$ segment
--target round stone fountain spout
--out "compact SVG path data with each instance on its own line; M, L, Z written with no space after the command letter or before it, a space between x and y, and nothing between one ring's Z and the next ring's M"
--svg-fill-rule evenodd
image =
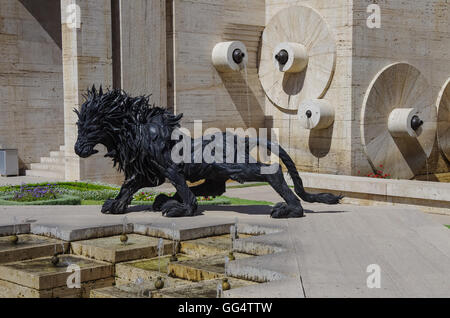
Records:
M19 239L17 235L15 234L11 236L10 235L9 240L10 242L15 245L18 244Z
M302 128L310 130L317 130L326 129L333 125L335 116L335 112L334 108L328 100L320 99L309 99L304 101L299 105L298 114L299 123Z
M243 62L246 55L242 50L238 48L233 51L233 59L235 63L240 64Z
M277 45L274 50L273 53L275 67L277 67L281 72L292 73L299 73L305 70L307 66L309 61L309 57L308 52L306 48L303 44L290 42L285 42Z
M219 72L223 73L239 71L245 68L248 62L248 54L246 46L242 42L238 41L230 41L228 42L221 42L216 44L212 52L212 62L214 66Z
M424 125L424 121L420 117L418 111L414 108L394 108L390 114L388 120L388 129L391 135L396 138L412 137L417 138L421 132L420 128Z
M285 49L281 49L275 56L275 58L280 64L284 65L288 62L289 58L289 54Z
M421 120L419 116L416 115L415 114L411 120L411 128L415 131L417 131L422 125L423 127L424 122L425 121Z
M53 257L52 256L51 261L52 265L56 267L56 265L57 267L60 261L59 257L57 253L55 253Z

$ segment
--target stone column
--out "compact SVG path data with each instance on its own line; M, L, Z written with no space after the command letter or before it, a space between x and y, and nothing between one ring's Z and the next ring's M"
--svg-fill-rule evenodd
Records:
M120 0L120 6L121 77L121 87L131 95L147 95L152 94L150 101L158 106L167 106L167 82L166 59L166 14L165 12L166 0Z
M99 153L87 159L81 159L74 152L74 147L77 137L76 115L73 111L74 107L79 109L84 101L83 95L94 83L98 88L101 84L105 89L112 86L112 59L111 36L111 0L61 0L62 28L63 71L64 81L64 124L66 175L66 180L94 180L115 183L120 183L124 178L113 169L110 159L103 158L105 151L104 146L97 146Z

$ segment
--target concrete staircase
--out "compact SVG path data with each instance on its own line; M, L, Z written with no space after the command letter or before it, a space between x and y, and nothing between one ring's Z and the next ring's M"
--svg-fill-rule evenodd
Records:
M65 146L60 146L59 151L51 151L49 157L40 157L40 163L31 163L31 170L26 170L26 176L43 177L54 179L65 179L65 163L64 159L65 153Z

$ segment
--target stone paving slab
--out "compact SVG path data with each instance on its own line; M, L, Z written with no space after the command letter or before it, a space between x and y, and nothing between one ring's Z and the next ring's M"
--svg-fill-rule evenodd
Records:
M66 286L68 277L71 273L66 271L70 264L75 264L80 267L81 283L93 281L113 277L114 273L113 265L108 263L93 260L78 256L70 255L61 255L59 265L54 267L51 263L51 257L47 257L11 263L0 265L0 279L8 282L38 290L46 290Z
M221 235L230 233L230 228L234 223L217 221L197 218L193 219L185 218L182 222L172 223L168 220L165 222L158 222L145 224L137 223L134 224L134 232L140 234L170 239L174 239L178 241L183 241L206 237ZM171 226L175 223L175 227Z
M87 240L72 242L71 247L72 253L76 255L80 255L98 260L105 261L112 263L116 263L130 261L140 259L157 257L158 253L158 245L159 239L157 238L134 234L128 234L128 240L125 244L120 241L120 236L114 236ZM172 241L163 240L163 253L164 255L172 253L173 247Z
M123 224L111 224L86 226L73 224L64 225L52 223L48 223L44 224L31 224L31 232L34 234L42 235L56 238L71 242L76 241L99 238L123 234ZM127 233L133 233L133 225L129 223L125 231Z
M28 259L45 257L46 256L52 256L56 253L62 253L68 250L69 244L66 242L41 236L26 234L18 235L18 242L14 244L10 242L10 237L0 237L0 264L3 263L15 262Z

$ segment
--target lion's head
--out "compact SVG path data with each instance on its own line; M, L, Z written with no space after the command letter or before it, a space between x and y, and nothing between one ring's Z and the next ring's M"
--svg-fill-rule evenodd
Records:
M108 109L112 101L110 92L107 94L103 94L102 87L97 91L94 85L91 90L88 90L85 101L82 105L80 111L75 109L74 111L78 116L77 126L78 128L78 137L74 149L76 154L82 158L86 158L98 152L98 151L94 149L96 145L101 144L106 145L109 138L108 133L105 129L105 124L107 123Z
M86 100L82 105L80 110L74 110L78 117L78 137L74 149L76 154L82 158L86 158L98 152L94 149L97 144L103 144L109 152L105 155L114 159L114 165L119 164L119 170L123 170L124 165L134 162L132 159L137 153L142 151L143 140L150 140L143 135L148 131L142 128L149 123L158 125L165 131L164 136L171 136L171 131L178 126L183 114L175 115L164 108L157 107L149 104L149 96L130 97L127 93L120 89L109 90L104 93L101 87L97 91L94 85L85 96ZM152 147L149 143L145 147Z

